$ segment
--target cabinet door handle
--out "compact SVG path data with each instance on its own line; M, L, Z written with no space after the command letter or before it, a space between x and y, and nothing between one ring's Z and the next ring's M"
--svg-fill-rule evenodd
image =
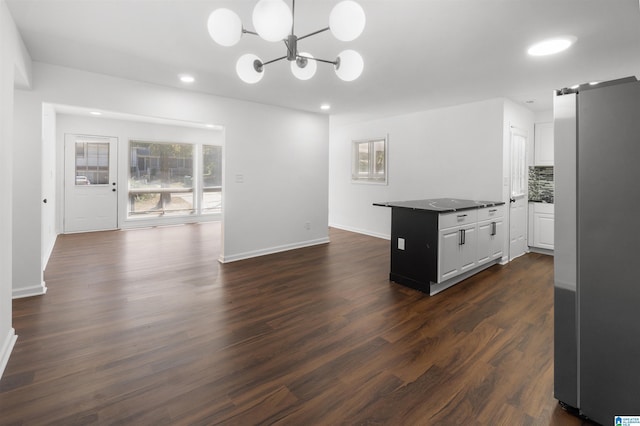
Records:
M489 212L492 213L497 211L497 209L490 209Z
M463 218L467 216L467 214L463 214L461 215L457 215L457 218Z
M463 230L459 230L459 246L464 244L463 241Z
M491 236L495 236L497 232L496 222L492 222L492 229Z
M462 229L461 231L462 237L462 245L466 244L466 230Z

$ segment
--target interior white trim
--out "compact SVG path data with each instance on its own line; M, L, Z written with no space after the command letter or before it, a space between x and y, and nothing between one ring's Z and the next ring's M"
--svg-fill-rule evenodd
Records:
M12 292L12 299L24 298L28 297L44 295L47 291L46 283L43 280L40 285L36 285L28 287L20 288L14 288Z
M383 234L349 226L332 223L330 223L329 226L338 229L370 236L387 240L391 240L390 234Z
M1 378L8 362L9 358L14 346L18 336L15 333L15 329L11 328L8 334L4 340L1 347L0 352L0 378Z
M329 237L322 238L296 243L278 246L252 251L237 254L229 256L225 256L221 255L218 259L220 263L228 263L271 254L317 245L329 243Z

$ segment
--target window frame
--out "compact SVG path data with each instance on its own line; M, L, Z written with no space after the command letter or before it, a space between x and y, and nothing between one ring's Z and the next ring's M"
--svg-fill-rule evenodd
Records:
M352 158L351 165L351 182L361 184L384 185L388 185L388 134L387 136L356 140L352 140L351 145L351 154ZM383 158L384 162L382 176L376 172L376 155L375 144L383 141ZM368 169L366 173L359 172L360 166L360 146L364 144L368 144Z
M203 211L204 178L202 174L204 167L204 158L203 151L205 145L216 147L220 150L219 156L220 164L220 171L222 175L222 155L223 145L212 143L200 143L164 140L153 140L142 138L129 138L127 145L127 168L127 201L123 213L126 221L130 222L163 221L168 220L172 221L189 218L220 217L222 205L218 211ZM177 191L190 193L192 202L191 209L180 210L160 209L156 212L146 211L136 212L132 210L131 201L131 190L133 165L132 144L165 145L187 145L191 147L191 155L188 159L191 166L191 186L188 191L185 189ZM176 160L186 162L186 157ZM149 191L149 193L156 194L160 192ZM219 192L223 191L220 186Z

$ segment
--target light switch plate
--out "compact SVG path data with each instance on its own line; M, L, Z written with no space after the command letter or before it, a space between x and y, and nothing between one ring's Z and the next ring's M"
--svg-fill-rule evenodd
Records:
M398 249L401 250L405 250L405 239L403 238L398 238Z

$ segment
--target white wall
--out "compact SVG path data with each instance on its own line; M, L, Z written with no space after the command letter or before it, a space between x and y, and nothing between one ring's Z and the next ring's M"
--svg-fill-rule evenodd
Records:
M223 178L224 210L223 250L222 261L229 261L328 241L327 211L328 187L326 175L328 167L328 120L326 116L213 96L39 63L33 63L33 90L16 91L15 114L14 196L14 210L21 213L14 221L14 255L19 252L20 262L14 262L15 292L25 288L37 288L42 282L40 226L41 222L41 182L40 157L42 153L42 104L47 103L66 105L191 122L220 124L225 127L225 172ZM308 221L312 225L308 231L304 226Z
M128 198L126 188L128 178L129 140L157 142L165 142L188 143L199 145L206 144L224 146L224 131L220 129L197 128L192 126L160 124L156 123L104 118L57 113L57 132L55 146L57 170L57 228L59 233L63 233L64 203L64 144L65 134L78 134L115 137L118 139L118 189L119 223L120 229L155 225L220 220L220 215L190 216L169 216L165 218L139 218L127 220L127 210Z
M46 293L41 264L43 251L41 227L42 223L42 164L43 106L41 102L30 104L26 103L21 95L26 91L16 90L14 101L13 178L13 243L12 247L13 267L13 298L27 297ZM31 111L28 117L24 114L25 110ZM33 134L33 139L27 142L26 139Z
M447 197L482 200L505 200L502 188L504 126L503 99L494 99L485 101L356 123L343 123L332 120L330 128L329 223L333 226L390 239L390 209L371 205L375 202ZM384 186L351 183L351 141L382 136L389 134L388 149L388 185Z
M3 201L3 208L0 208L0 378L3 372L16 339L15 331L12 326L12 271L13 211L12 207L13 151L13 115L14 85L27 86L31 85L31 61L13 21L4 0L0 0L0 183L0 197Z
M536 123L541 122L553 122L554 118L553 111L553 109L549 109L551 110L539 111L534 114L534 120Z
M41 257L41 265L46 265L52 252L59 229L56 225L57 199L58 191L56 185L57 180L56 159L56 113L52 105L48 104L43 104L42 111L42 167L41 200L43 200L41 207L41 248L42 252Z

